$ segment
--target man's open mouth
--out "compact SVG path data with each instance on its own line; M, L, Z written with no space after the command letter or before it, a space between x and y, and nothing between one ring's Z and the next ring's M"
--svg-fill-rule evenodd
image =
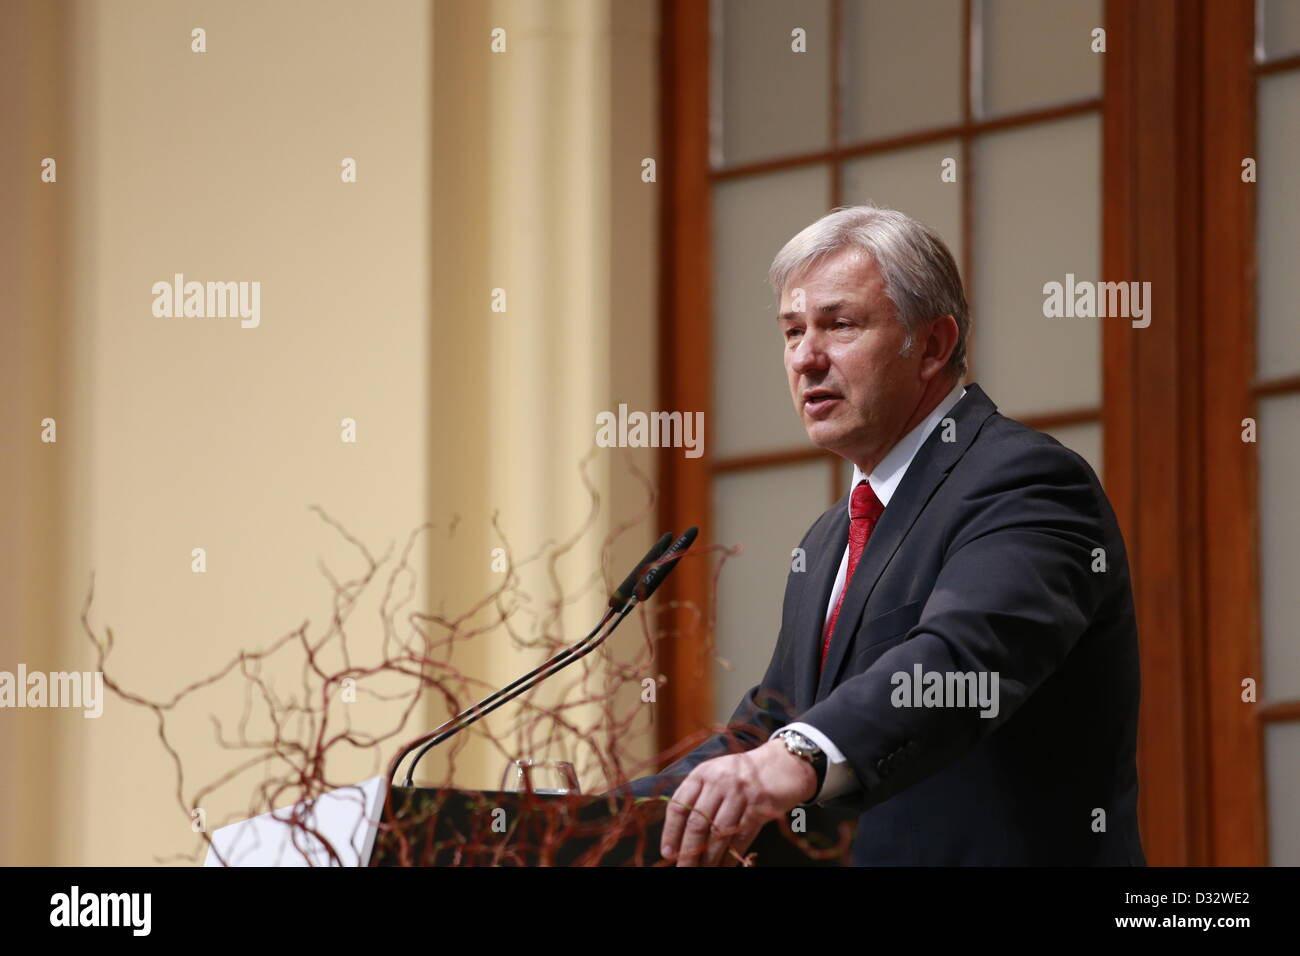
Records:
M813 389L805 392L803 397L805 409L811 413L816 413L830 408L834 403L842 398L840 394L827 390Z

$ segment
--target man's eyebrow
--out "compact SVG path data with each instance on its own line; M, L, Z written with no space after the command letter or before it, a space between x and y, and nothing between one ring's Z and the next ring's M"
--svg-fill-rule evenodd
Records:
M839 311L847 304L845 300L841 299L826 303L824 303L815 310L822 315ZM794 311L788 311L777 315L777 321L787 320L791 320L799 316L802 313Z

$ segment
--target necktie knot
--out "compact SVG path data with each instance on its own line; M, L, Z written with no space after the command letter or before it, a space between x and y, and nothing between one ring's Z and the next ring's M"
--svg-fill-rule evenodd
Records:
M855 520L862 519L874 520L878 518L885 508L871 487L869 481L864 480L859 482L852 495L850 505L850 517Z

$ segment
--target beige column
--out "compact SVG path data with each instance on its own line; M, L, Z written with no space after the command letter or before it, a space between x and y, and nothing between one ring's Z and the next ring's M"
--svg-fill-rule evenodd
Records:
M71 133L69 3L24 0L4 5L0 17L0 125L4 145L0 155L0 305L0 475L0 669L15 675L20 664L36 669L61 669L69 665L58 634L73 596L65 590L61 574L70 554L69 494L73 448L80 430L75 419L68 367L60 357L73 347L70 291L73 274L69 235L75 163ZM0 710L0 864L35 865L51 862L67 839L55 799L76 782L62 775L58 751L62 735L78 716L49 710ZM57 161L55 182L42 182L42 163L49 157ZM42 442L43 419L54 419L56 443Z
M575 2L440 2L435 15L434 314L440 332L432 351L435 391L431 513L455 510L470 517L457 547L432 556L436 579L449 597L449 610L501 584L488 559L499 543L489 524L494 511L516 557L535 553L548 540L564 542L591 520L592 503L582 484L582 461L600 499L595 519L556 565L557 585L542 564L527 568L520 578L531 599L512 625L529 639L542 634L580 636L600 616L604 590L589 581L594 569L620 575L655 536L648 521L622 537L610 555L602 547L612 528L646 510L647 493L630 468L654 475L647 450L594 449L596 414L626 401L631 408L653 408L655 364L655 269L657 186L641 181L641 159L655 156L657 22L654 3ZM592 751L562 737L546 750L544 737L511 735L516 711L488 723L508 752L476 739L455 758L458 785L496 787L506 758L522 754L578 761L587 789L605 785ZM455 663L497 687L538 662L539 651L518 649L500 629L466 646ZM610 644L611 653L626 661L646 646L638 622L630 620ZM642 756L651 752L649 707L637 725ZM565 717L589 725L599 724L600 708L588 707ZM637 706L634 687L627 688L614 705L620 715ZM598 676L571 693L601 694ZM430 761L430 777L439 779L446 762ZM505 312L489 307L504 295ZM435 705L434 722L446 714Z

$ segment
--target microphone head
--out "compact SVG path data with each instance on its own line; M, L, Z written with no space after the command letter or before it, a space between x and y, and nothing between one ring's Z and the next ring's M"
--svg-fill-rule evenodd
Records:
M638 582L646 572L646 569L666 551L672 541L672 532L665 532L649 550L636 566L610 596L609 607L616 612L621 612L632 599Z
M663 554L659 561L645 573L636 588L637 600L643 603L648 600L672 571L681 557L689 548L698 534L698 528L691 525Z

